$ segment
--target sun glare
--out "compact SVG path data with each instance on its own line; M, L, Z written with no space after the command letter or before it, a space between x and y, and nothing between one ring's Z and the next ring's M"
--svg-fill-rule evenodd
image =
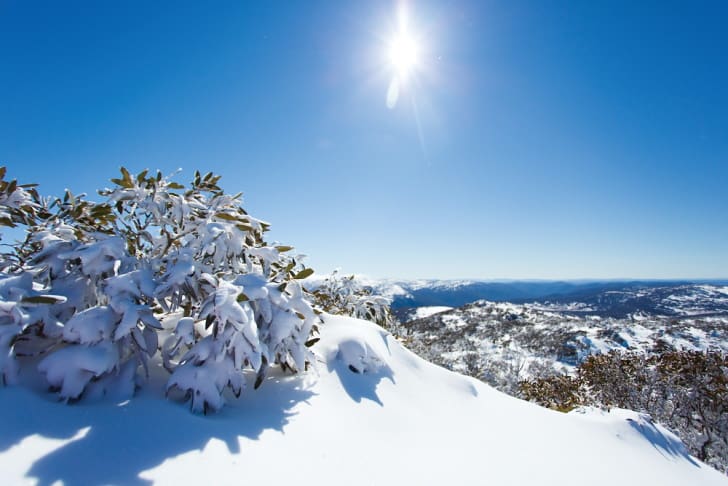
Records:
M419 35L413 35L417 31L412 29L407 9L403 3L397 11L397 26L390 34L389 40L384 44L383 63L388 75L391 76L386 98L387 107L391 109L395 108L402 92L409 91L410 96L414 96L414 88L417 83L417 78L426 71L425 50Z
M405 80L412 70L416 68L419 62L419 48L417 42L410 36L406 34L400 34L392 41L389 47L389 62L401 80Z

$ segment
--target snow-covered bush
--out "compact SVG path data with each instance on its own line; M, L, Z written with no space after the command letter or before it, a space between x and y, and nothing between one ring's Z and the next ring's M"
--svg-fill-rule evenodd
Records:
M237 395L245 387L244 370L257 372L256 388L271 364L295 372L304 369L312 359L308 346L319 319L299 281L313 272L303 267L287 246L269 246L262 237L270 225L247 214L241 206L240 195L226 195L218 185L219 176L198 174L187 188L157 173L154 177L145 171L133 177L124 167L112 187L98 192L107 200L98 204L68 193L61 199L42 199L14 182L0 184L0 225L25 224L28 237L4 257L0 270L0 374L5 382L12 382L22 364L32 362L63 400L75 400L86 394L131 393L149 372L150 360L161 349L161 362L171 374L166 389L171 393L181 391L196 412L219 409L224 403L223 392L227 386Z
M360 281L356 279L354 275L340 277L338 271L334 271L322 282L318 286L313 292L316 305L326 312L331 314L346 315L374 322L385 328L392 326L394 322L390 309L390 300L382 296L374 295L370 289L362 285Z

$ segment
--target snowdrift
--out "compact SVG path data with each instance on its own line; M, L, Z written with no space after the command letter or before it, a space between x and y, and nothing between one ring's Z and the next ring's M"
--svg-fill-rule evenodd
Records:
M190 413L186 406L165 399L159 394L160 386L148 386L129 401L116 403L110 398L67 406L55 403L51 395L21 387L0 388L0 479L3 484L51 484L58 480L67 485L110 484L375 484L620 485L691 485L728 484L728 478L690 456L678 438L643 415L619 409L608 413L590 410L561 414L509 397L477 381L437 367L412 354L378 326L354 319L326 316L320 340L313 348L318 358L317 368L297 377L272 373L256 392L250 385L240 398L226 397L228 404L220 413L204 417ZM161 371L151 379L163 382L167 378Z

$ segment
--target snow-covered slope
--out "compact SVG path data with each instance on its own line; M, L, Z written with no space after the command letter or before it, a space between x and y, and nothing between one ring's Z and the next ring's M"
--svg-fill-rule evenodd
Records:
M50 483L59 480L68 485L87 484L136 484L150 482L162 484L482 484L515 485L538 484L645 485L728 484L727 478L689 456L677 438L634 412L614 410L608 414L594 411L561 414L507 396L478 381L439 368L414 356L383 330L365 321L327 316L320 341L313 347L320 358L317 370L297 377L270 376L257 392L250 388L216 415L204 417L190 414L186 408L154 394L152 385L129 402L64 405L51 402L48 395L18 387L0 389L0 476L3 484Z

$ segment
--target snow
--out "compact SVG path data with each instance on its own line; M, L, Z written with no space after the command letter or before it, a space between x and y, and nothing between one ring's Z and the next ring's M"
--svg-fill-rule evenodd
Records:
M167 379L160 367L152 369L152 382L132 399L121 403L84 401L68 406L52 402L51 395L19 386L0 388L0 414L4 418L0 441L0 468L4 484L148 484L269 484L474 484L643 485L728 484L726 477L688 455L677 437L635 412L582 410L565 415L507 396L482 383L428 363L405 349L390 335L374 324L349 318L326 316L321 329L321 340L312 347L318 359L314 370L294 376L272 372L256 392L249 385L239 399L226 396L227 406L215 415L192 415L184 405L163 398L158 385ZM253 372L245 378L250 383L255 377Z
M717 287L713 286L702 286L707 290L714 290L715 292L723 294L728 296L728 286Z
M467 326L467 322L461 317L456 315L448 315L443 317L443 321L445 324L447 329L454 330L462 328Z
M480 376L503 391L516 394L518 381L538 377L552 369L573 373L577 365L589 355L617 350L650 354L660 346L676 350L718 350L728 352L727 332L728 316L718 312L711 317L676 318L645 313L619 317L570 314L539 303L519 304L481 300L468 305L405 324L409 348L424 358L456 371L466 371L474 376ZM707 300L703 300L704 309L710 308ZM473 362L473 353L478 356ZM465 364L469 358L471 365Z
M102 343L93 346L75 345L70 345L44 358L38 365L38 370L44 374L49 385L60 389L62 397L77 398L92 379L111 371L119 360L118 350L116 345L109 343Z
M435 314L453 309L452 307L444 306L425 306L416 308L413 314L410 318L410 320L419 319L429 317Z

